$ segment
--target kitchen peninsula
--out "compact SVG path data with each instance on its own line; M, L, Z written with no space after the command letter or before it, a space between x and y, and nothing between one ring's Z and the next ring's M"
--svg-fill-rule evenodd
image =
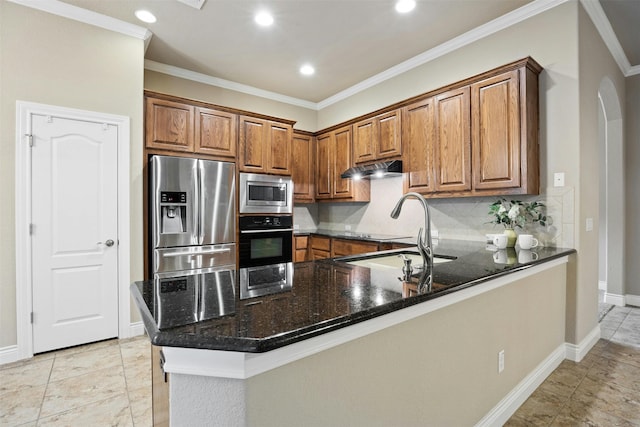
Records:
M295 263L292 287L258 298L241 300L238 279L222 287L204 283L201 289L155 289L152 281L134 283L132 291L153 345L163 346L165 371L170 373L170 414L173 425L278 425L466 425L495 423L526 395L535 378L542 379L564 359L565 302L567 265L574 250L554 248L536 248L536 257L512 249L504 258L486 249L483 243L449 242L438 244L435 254L450 257L433 268L433 289L421 295L411 291L397 279L398 273L364 267L333 259ZM162 306L161 292L181 293L189 295L187 306ZM504 371L498 372L498 353L504 351ZM190 320L179 327L169 320L173 317ZM158 327L162 320L173 327Z

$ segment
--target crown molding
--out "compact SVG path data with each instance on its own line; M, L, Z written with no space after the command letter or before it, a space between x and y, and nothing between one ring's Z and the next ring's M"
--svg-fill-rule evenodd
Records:
M7 0L20 5L39 10L70 19L109 30L140 39L145 41L146 46L152 35L151 31L143 27L88 10L56 0Z
M637 65L632 67L623 50L604 11L601 6L599 1L589 0L580 0L580 3L588 14L606 45L623 74L627 77L636 74L640 74L640 66Z
M201 83L252 95L309 109L317 110L317 104L312 102L264 90L254 87L200 73L169 65L150 60L145 60L144 65L145 69Z

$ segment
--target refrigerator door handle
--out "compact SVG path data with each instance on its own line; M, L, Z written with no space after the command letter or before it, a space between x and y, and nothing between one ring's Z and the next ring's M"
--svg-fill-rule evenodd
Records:
M203 179L202 174L202 161L198 160L196 164L196 185L195 192L198 196L197 199L198 203L196 211L197 213L197 232L198 240L197 244L202 246L204 239L204 229L203 225L204 221L204 216L205 204L203 200L204 194L202 182Z
M232 250L229 248L222 248L218 249L210 249L198 251L188 252L174 252L164 253L163 256L166 257L190 256L209 254L220 253L226 253Z

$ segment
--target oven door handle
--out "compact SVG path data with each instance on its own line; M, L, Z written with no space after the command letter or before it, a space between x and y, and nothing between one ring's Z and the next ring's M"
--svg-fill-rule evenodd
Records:
M293 228L289 228L285 229L279 229L259 230L241 230L240 233L243 234L250 234L269 233L286 232L290 232L294 231Z
M187 252L178 252L164 253L163 256L166 257L190 256L209 254L218 253L230 252L231 248L221 248L219 249L211 249L199 251Z

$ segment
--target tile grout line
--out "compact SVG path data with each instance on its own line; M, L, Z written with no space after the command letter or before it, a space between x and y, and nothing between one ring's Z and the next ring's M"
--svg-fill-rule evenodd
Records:
M127 397L128 404L131 420L132 426L136 426L134 421L132 404L130 396L129 385L127 378L124 360L124 358L122 354L122 348L121 343L119 340L118 345L120 356L122 366L125 385L125 390Z

